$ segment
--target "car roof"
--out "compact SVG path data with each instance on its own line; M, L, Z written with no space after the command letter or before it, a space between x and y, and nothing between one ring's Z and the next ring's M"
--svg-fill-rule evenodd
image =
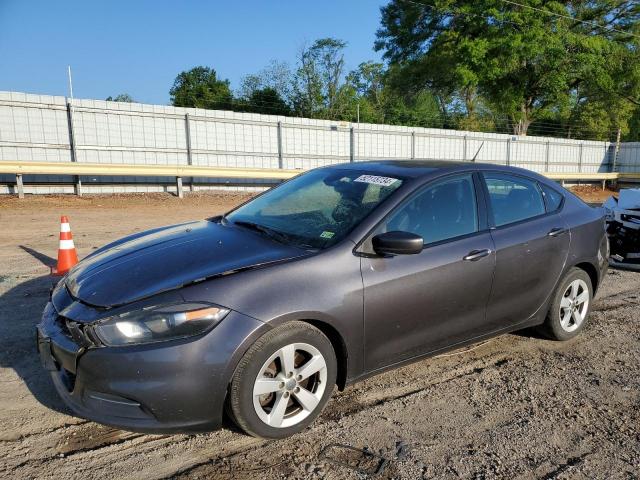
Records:
M492 169L525 173L534 176L538 176L533 172L518 168L486 163L479 163L467 161L435 160L386 160L364 161L360 161L333 165L324 168L355 170L361 170L370 173L377 173L386 175L410 178L418 178L430 176L437 172L464 170L468 171Z

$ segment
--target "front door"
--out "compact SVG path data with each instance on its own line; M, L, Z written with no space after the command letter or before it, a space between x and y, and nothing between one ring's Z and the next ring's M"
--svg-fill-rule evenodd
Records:
M486 330L485 311L491 288L495 259L493 241L484 221L483 209L478 210L477 193L478 184L473 174L460 174L437 180L423 188L396 209L379 227L373 235L389 231L408 231L422 236L426 245L420 254L382 257L362 257L361 266L364 288L365 348L366 369L370 371L437 350L478 335Z

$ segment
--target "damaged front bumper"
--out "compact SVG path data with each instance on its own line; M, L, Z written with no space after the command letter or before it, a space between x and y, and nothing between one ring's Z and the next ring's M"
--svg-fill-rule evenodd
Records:
M198 432L215 430L222 425L224 405L228 385L235 366L245 347L268 328L264 323L233 311L215 328L206 334L191 338L144 345L90 348L79 346L66 326L66 320L60 316L50 302L44 310L42 320L36 328L37 348L43 367L50 372L55 388L62 399L78 416L104 424L127 430L148 433Z

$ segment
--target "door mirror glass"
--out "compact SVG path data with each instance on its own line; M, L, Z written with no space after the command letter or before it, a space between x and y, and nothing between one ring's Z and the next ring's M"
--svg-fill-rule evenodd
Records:
M422 250L424 245L424 241L422 237L414 233L399 231L391 231L374 236L372 240L372 245L375 252L380 255L384 255L389 254L396 255L419 254Z

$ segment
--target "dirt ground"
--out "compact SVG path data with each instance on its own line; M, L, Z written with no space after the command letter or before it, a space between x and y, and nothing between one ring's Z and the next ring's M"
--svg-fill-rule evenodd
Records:
M640 479L640 273L610 270L595 301L589 323L582 335L566 344L544 340L530 332L506 335L469 349L424 361L368 379L340 393L336 392L322 415L309 430L290 439L267 443L228 429L209 434L161 436L137 434L108 428L73 416L59 400L34 351L33 329L47 300L51 279L47 274L56 257L60 214L68 214L80 256L117 237L155 226L215 215L248 197L244 195L197 194L181 200L167 195L145 195L74 197L30 197L22 201L0 196L0 477L16 479L38 478L233 479L343 479L367 477L320 458L324 447L328 456L357 461L373 470L381 461L353 451L347 459L346 451L330 444L339 443L371 451L389 460L376 478L418 479L422 478L589 479Z
M598 185L583 185L571 187L571 190L579 196L585 201L589 203L602 203L612 196L618 197L618 190L608 187L603 189Z

